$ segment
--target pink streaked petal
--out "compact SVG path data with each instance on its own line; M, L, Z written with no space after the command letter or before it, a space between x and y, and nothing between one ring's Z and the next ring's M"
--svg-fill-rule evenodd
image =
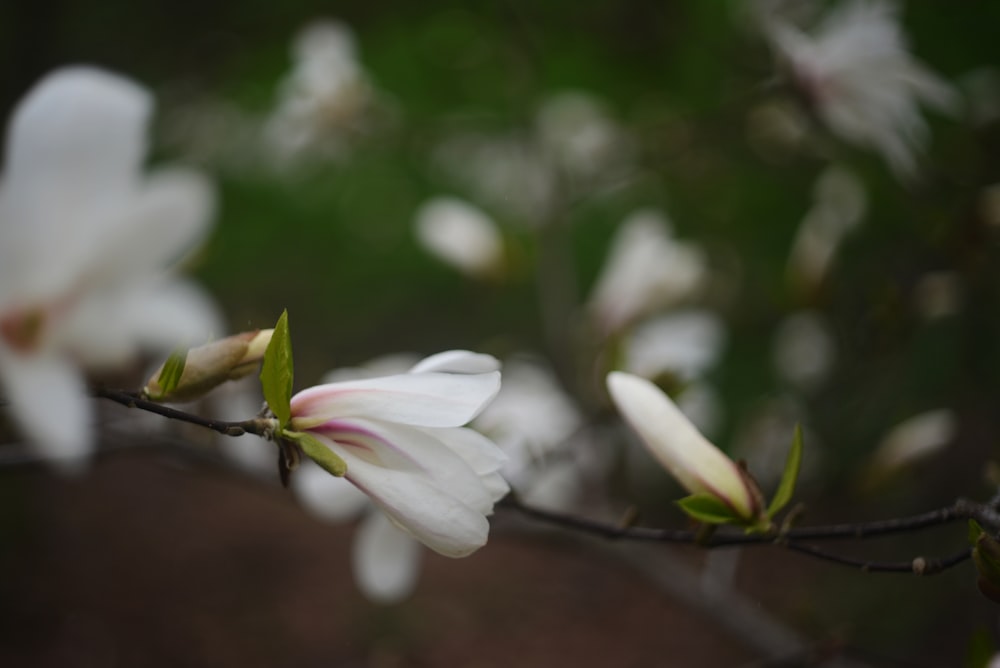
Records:
M489 524L484 515L446 491L442 490L421 475L378 467L344 452L344 458L348 466L347 478L370 497L395 522L432 550L449 557L467 556L485 544L488 538Z
M355 419L326 425L313 433L335 443L334 449L340 454L343 450L371 464L420 475L439 488L460 499L466 504L484 514L492 511L493 499L481 479L480 475L463 456L453 450L440 439L434 430L424 430L408 426L369 420Z
M329 420L346 417L365 417L411 425L430 427L458 427L473 419L500 390L500 372L470 375L433 373L404 374L379 378L320 385L303 391L294 396L291 402L292 428L300 431L312 428Z

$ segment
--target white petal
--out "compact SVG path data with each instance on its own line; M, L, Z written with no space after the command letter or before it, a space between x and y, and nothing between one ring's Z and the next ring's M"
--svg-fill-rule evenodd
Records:
M422 556L420 544L409 534L399 528L382 512L371 512L359 527L353 543L353 571L356 582L366 597L375 602L386 604L397 602L409 596L415 588Z
M302 430L314 427L332 419L355 416L428 427L455 427L463 425L475 417L496 394L500 386L499 371L485 374L448 374L434 373L404 374L380 378L321 385L302 391L292 398L293 429Z
M484 515L467 505L461 500L438 488L424 477L418 474L379 467L345 452L343 456L348 466L347 478L366 494L399 525L428 547L444 556L459 557L466 556L485 544L488 536L489 525Z
M140 281L122 286L118 289L87 293L79 301L55 334L54 345L72 351L82 364L91 368L112 368L128 362L142 349L163 351L200 344L220 334L224 328L217 310L202 290L193 284L182 281L167 282Z
M76 67L59 70L42 80L17 107L9 127L3 187L0 199L0 264L23 279L30 276L30 285L22 286L22 292L34 291L30 298L40 299L64 291L113 236L120 219L115 216L122 202L134 191L146 147L145 134L152 103L148 91L125 79L93 68Z
M493 501L480 479L479 475L465 460L436 437L433 430L423 430L409 426L356 418L351 420L330 423L312 433L335 443L334 449L339 453L346 450L354 456L381 467L407 471L420 476L479 512L486 514L492 511Z
M89 455L93 447L92 408L82 377L72 365L57 357L41 355L30 356L18 355L0 344L0 377L14 417L21 428L46 457L69 468L79 467L82 459Z
M199 241L207 230L214 208L214 193L209 181L198 172L180 169L161 170L151 176L121 215L129 220L121 226L121 232L102 249L102 260L100 264L100 278L107 280L126 280L129 275L157 272L169 266Z
M347 481L332 475L311 461L304 461L291 477L291 486L296 495L309 511L326 520L333 522L343 522L357 516L369 503L368 497Z
M501 366L499 360L490 355L463 350L452 350L435 354L423 359L410 369L410 373L419 373L434 372L464 374L475 374L499 371Z

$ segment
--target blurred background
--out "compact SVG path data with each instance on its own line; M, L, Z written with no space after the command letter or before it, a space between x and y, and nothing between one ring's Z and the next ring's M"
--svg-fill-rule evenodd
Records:
M859 521L921 512L963 497L989 498L1000 429L1000 76L995 36L1000 4L900 3L898 16L881 11L939 92L885 105L902 113L865 117L867 134L846 123L860 90L826 86L825 62L850 64L866 39L811 51L789 46L777 24L833 43L838 9L889 5L841 2L375 2L45 2L0 4L0 108L5 116L38 78L59 65L90 62L134 78L157 93L153 162L197 165L217 183L219 202L213 235L183 266L213 296L232 331L269 327L288 308L296 360L296 390L314 384L332 369L364 366L389 353L424 355L456 347L490 353L505 361L507 403L476 425L511 451L510 481L525 499L612 522L633 507L645 526L684 526L674 483L618 429L602 385L605 372L620 367L657 380L716 444L747 463L767 493L775 488L795 423L804 425L806 454L799 492L807 523ZM413 593L389 604L368 601L351 577L352 522L330 524L303 510L263 461L197 432L108 409L105 454L85 477L65 478L29 463L0 469L0 664L14 666L501 666L979 665L997 647L997 611L977 591L970 563L933 578L863 574L770 549L717 553L603 542L533 524L499 508L489 546L466 560L452 561L427 553ZM926 535L842 546L846 554L883 559L942 556L962 548L966 528L957 525ZM234 419L252 416L260 403L252 387L210 400L198 410ZM920 76L892 61L916 92ZM893 131L911 151L886 149ZM875 70L875 55L852 72Z

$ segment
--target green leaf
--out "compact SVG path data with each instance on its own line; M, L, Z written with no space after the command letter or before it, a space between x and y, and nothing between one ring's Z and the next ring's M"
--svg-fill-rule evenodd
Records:
M265 352L260 377L264 397L270 409L278 419L282 428L290 421L290 404L293 382L293 361L287 314L287 310L284 310L275 326L272 337Z
M293 432L289 431L283 433L284 437L297 443L304 453L329 473L337 477L343 477L347 471L347 464L325 444L313 435L306 432Z
M786 506L793 496L798 476L800 472L803 446L803 438L801 425L796 425L791 446L787 458L781 481L770 504L766 513L767 518L771 519L782 509Z
M717 497L705 494L695 494L676 501L677 505L689 516L696 520L707 523L718 524L736 523L741 524L746 523L733 510Z
M970 545L975 546L979 538L984 532L984 531L975 519L970 519L968 522L968 537Z
M188 353L188 349L175 349L164 363L162 368L156 380L159 390L158 394L161 396L168 396L176 389L179 384L185 368Z

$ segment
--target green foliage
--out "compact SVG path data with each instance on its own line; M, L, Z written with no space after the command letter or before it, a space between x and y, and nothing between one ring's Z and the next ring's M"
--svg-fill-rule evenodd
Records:
M260 375L263 394L270 409L278 419L282 428L290 421L290 402L293 384L293 361L287 313L284 309L274 328L274 332L265 353Z
M182 350L178 349L173 351L165 362L160 373L157 377L156 381L159 386L159 396L168 396L176 389L180 381L184 371L188 352L187 348Z
M677 501L677 505L690 517L698 521L710 524L727 524L734 523L743 524L744 520L720 499L714 496L703 494L693 494Z
M766 518L771 519L786 506L793 496L798 476L800 472L803 446L802 425L796 425L790 449L786 461L780 484L766 512Z
M283 437L296 443L304 453L329 473L337 477L343 477L347 471L347 464L325 444L313 435L305 432L285 431Z

